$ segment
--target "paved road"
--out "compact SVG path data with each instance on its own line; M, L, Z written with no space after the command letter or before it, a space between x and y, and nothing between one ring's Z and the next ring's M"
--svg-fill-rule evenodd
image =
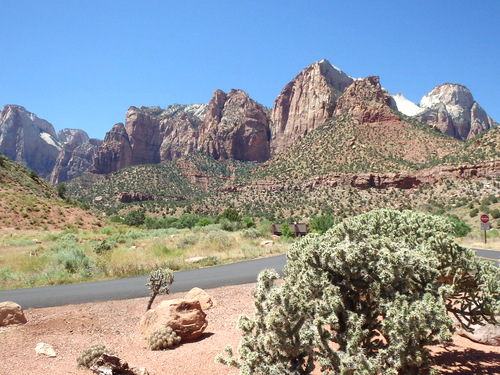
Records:
M149 295L149 290L145 285L147 281L147 276L104 281L43 287L12 290L0 290L0 301L13 301L21 305L23 309L66 305L97 301L115 300L145 297ZM199 287L203 289L208 289L222 286L242 284L255 282L260 271L267 268L275 269L281 272L285 263L285 255L241 262L226 265L179 272L174 272L174 282L170 289L172 293L187 291L194 287Z
M480 258L486 260L488 260L494 262L496 266L500 267L500 250L485 250L483 249L471 248L476 251L476 255Z
M45 287L0 291L0 301L14 301L21 305L23 309L32 308L56 306L96 301L117 300L144 297L148 296L147 277L129 278L96 282ZM214 267L186 271L174 272L175 280L171 287L171 293L187 291L194 287L206 289L229 285L234 285L255 282L260 271L266 268L270 268L282 271L286 260L284 255ZM500 251L494 250L473 249L481 259L490 260L500 267Z

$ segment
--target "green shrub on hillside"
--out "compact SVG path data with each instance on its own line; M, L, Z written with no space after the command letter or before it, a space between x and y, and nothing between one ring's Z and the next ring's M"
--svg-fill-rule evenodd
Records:
M280 277L276 272L267 270L260 273L257 287L254 318L242 317L238 324L244 335L238 350L239 359L234 357L231 348L227 348L228 360L218 356L218 361L241 368L239 374L311 374L318 364L323 374L380 374L397 375L426 373L432 364L426 346L450 340L453 327L450 313L467 327L484 319L494 323L494 316L500 313L500 271L490 263L477 260L471 250L462 247L453 240L453 224L444 218L406 211L379 210L360 215L343 221L322 235L312 234L294 243L288 251L284 282L274 283Z
M467 235L467 234L471 232L471 229L469 225L464 221L460 219L455 215L448 215L447 217L453 224L454 225L453 230L455 236L459 237L463 237Z

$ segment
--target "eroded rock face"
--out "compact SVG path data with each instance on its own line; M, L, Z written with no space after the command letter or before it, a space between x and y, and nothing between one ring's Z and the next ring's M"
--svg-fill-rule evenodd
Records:
M102 141L95 139L89 139L87 133L81 130L75 129L65 129L58 132L57 137L63 146L58 156L54 167L51 173L48 177L48 181L54 185L81 176L92 167L94 156L98 149L102 145Z
M486 113L473 98L471 91L464 86L456 84L447 83L436 87L428 94L423 97L419 106L425 110L415 117L421 121L435 127L442 132L459 139L469 139L497 125Z
M265 181L255 182L250 185L238 185L226 186L219 189L221 191L226 191L235 192L252 190L261 191L283 191L296 190L307 191L322 187L349 186L360 189L376 188L380 189L389 188L408 189L417 188L421 185L431 185L447 179L460 179L469 180L477 178L500 178L500 161L492 161L479 164L443 165L417 171L404 171L397 173L366 173L356 174L339 172L335 172L302 180L295 183L285 184L275 181Z
M131 165L132 155L131 147L129 137L122 122L114 125L110 132L107 133L103 142L96 152L93 161L93 166L91 172L96 173L107 174Z
M271 118L271 155L276 154L324 123L327 119L331 117L335 109L337 100L345 90L354 80L339 69L333 66L326 60L322 60L307 67L288 83L274 102Z
M116 125L106 136L94 159L94 166L92 172L106 174L128 166L142 164L155 164L163 161L175 159L188 154L197 148L198 136L198 127L201 123L206 109L206 105L193 104L188 106L174 105L165 110L158 107L130 107L126 114L126 124L121 126Z
M268 159L270 154L269 140L270 136L269 120L264 107L254 101L242 90L232 90L227 94L217 89L209 103L204 122L200 127L198 149L209 154L216 159L234 158L235 159L262 162Z
M0 113L0 153L6 156L20 164L30 168L37 172L40 176L45 178L51 173L62 146L57 139L53 126L48 122L39 118L34 114L27 111L24 107L16 105L5 105Z
M208 323L206 316L202 309L199 300L174 299L161 302L155 309L148 310L141 320L140 323L141 336L146 339L156 330L169 326L181 337L182 341L195 339L202 335Z
M371 76L364 79L355 81L347 88L342 96L338 99L336 108L334 112L335 115L343 114L347 114L352 116L359 121L365 123L370 123L386 121L399 121L399 116L390 109L396 109L396 105L393 98L388 94L386 90L382 89L380 85L379 77L375 76Z
M27 322L23 311L20 305L14 302L9 301L5 302L0 302L0 326L4 326L16 324L23 324Z

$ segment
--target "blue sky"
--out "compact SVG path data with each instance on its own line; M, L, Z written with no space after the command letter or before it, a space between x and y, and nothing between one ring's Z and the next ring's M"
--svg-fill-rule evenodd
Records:
M102 139L115 123L124 121L128 106L166 106L173 104L207 103L215 90L243 89L255 100L270 108L285 85L307 66L324 58L353 77L380 76L381 84L392 94L401 93L416 103L434 87L445 82L459 83L468 87L476 100L495 119L500 122L500 27L500 0L469 1L403 1L257 1L184 1L0 0L0 107L6 104L18 104L53 124L57 131L67 127L86 130L90 136Z

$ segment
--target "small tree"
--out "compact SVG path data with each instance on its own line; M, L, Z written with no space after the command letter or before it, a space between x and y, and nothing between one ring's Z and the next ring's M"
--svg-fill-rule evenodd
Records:
M220 216L220 218L224 218L234 222L240 222L241 220L241 218L239 214L235 209L231 208L227 208Z
M318 216L313 218L310 222L310 229L311 231L316 233L323 234L337 223L337 220L331 215L324 215L322 216Z
M146 217L143 211L132 211L125 215L124 220L123 219L124 224L131 226L141 226L145 221Z
M147 285L151 291L146 311L151 309L152 304L157 295L162 294L170 294L169 286L174 282L173 270L166 268L164 269L158 269L150 273Z
M59 196L60 197L64 199L66 197L67 187L64 183L60 183L56 185L56 191Z
M322 235L312 234L294 243L288 252L284 281L278 285L274 282L279 276L273 271L265 271L260 274L256 293L255 318L242 317L238 325L244 334L239 349L239 360L233 356L231 347L227 349L228 360L218 356L219 361L239 367L241 374L310 374L318 363L323 374L386 374L390 375L421 374L429 372L431 363L426 346L450 340L454 324L448 313L453 314L466 328L481 321L495 322L495 315L500 312L500 271L490 263L477 260L473 252L456 243L452 235L453 225L445 218L405 211L379 210L345 220Z

